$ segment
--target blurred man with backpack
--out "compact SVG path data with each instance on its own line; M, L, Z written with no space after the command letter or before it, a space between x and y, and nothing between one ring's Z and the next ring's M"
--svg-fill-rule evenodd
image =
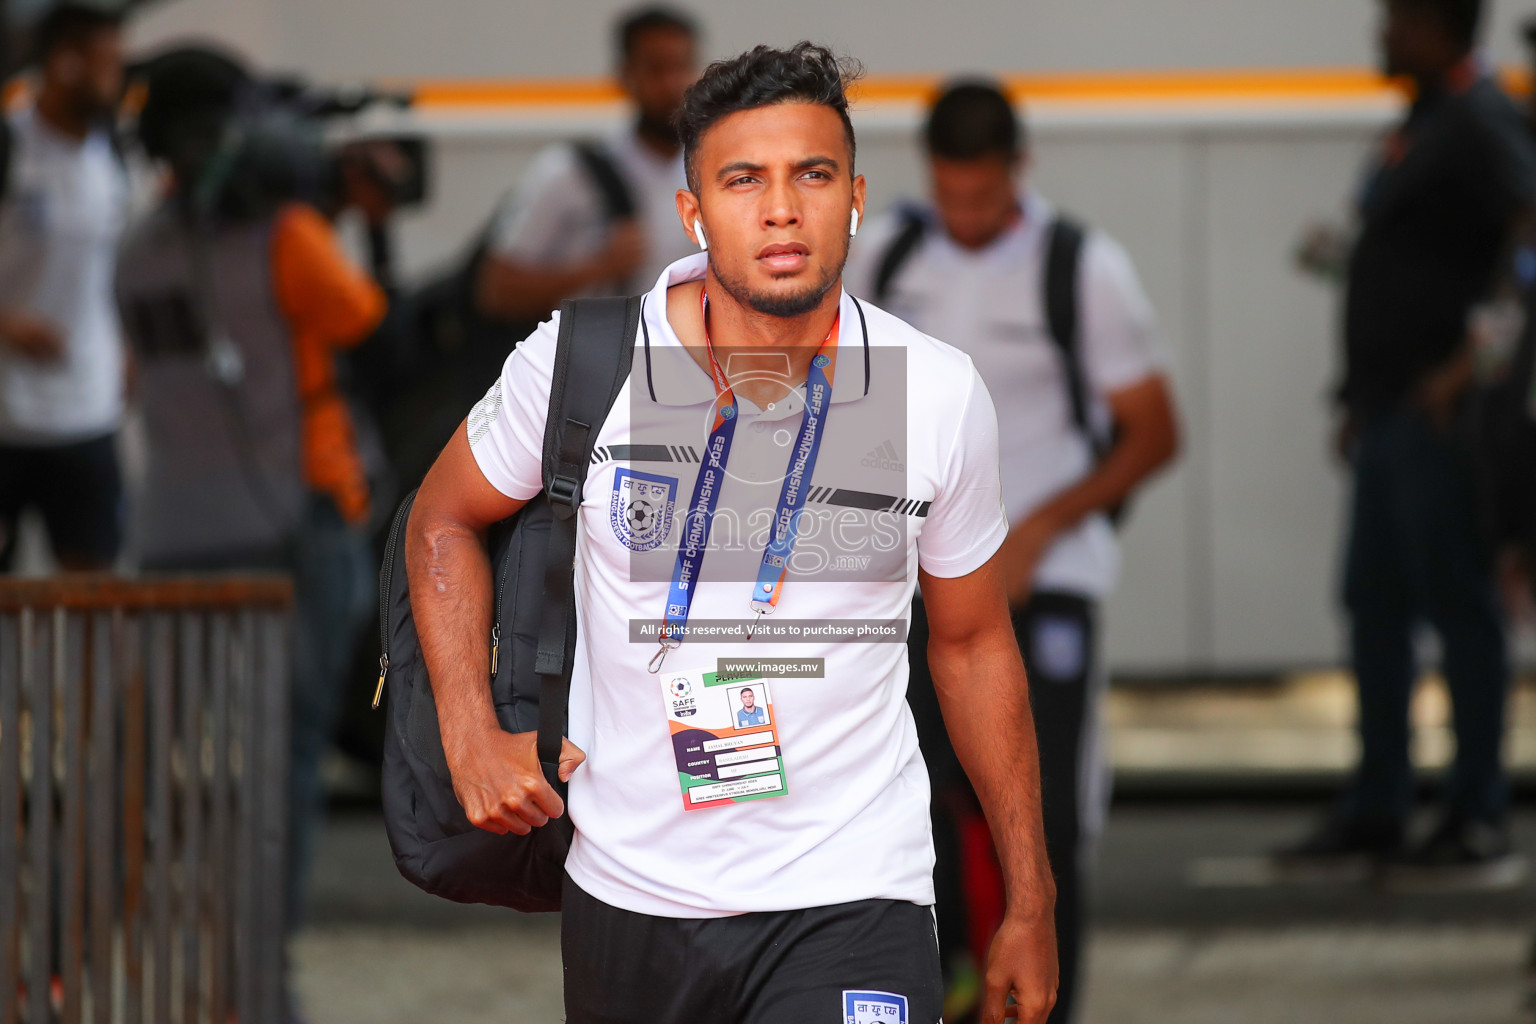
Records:
M632 122L621 131L597 142L561 143L537 155L495 223L477 280L477 296L482 312L505 320L538 323L566 297L627 294L653 281L665 266L688 253L690 244L674 219L673 196L685 185L681 147L673 121L686 90L697 77L697 28L689 16L660 6L625 14L616 27L617 79L636 109Z
M689 242L674 220L673 197L685 184L681 148L673 122L684 92L697 76L698 30L691 16L657 5L622 15L615 28L616 79L635 109L628 125L604 138L563 141L541 151L458 263L411 297L407 309L415 338L414 350L396 374L392 401L379 417L392 467L405 489L418 483L465 408L477 399L510 350L567 298L627 294L649 284L667 265L689 252Z
M907 207L872 223L849 262L849 288L968 353L995 400L999 424L1003 495L1011 531L1003 549L1014 628L1029 674L1041 765L1046 838L1057 887L1056 922L1062 981L1051 1021L1070 1021L1081 941L1084 861L1105 809L1107 790L1097 708L1105 680L1096 653L1100 602L1114 589L1119 563L1113 521L1130 495L1172 458L1177 446L1176 419L1151 308L1124 248L1105 234L1079 226L1021 181L1028 159L1023 127L1007 96L991 81L964 81L947 87L931 108L924 135L933 189L932 205ZM945 1019L954 1019L968 1008L967 984L999 912L994 883L960 867L991 856L974 795L950 748L923 653L928 638L921 594L913 611L911 700L934 782L939 930L952 992Z

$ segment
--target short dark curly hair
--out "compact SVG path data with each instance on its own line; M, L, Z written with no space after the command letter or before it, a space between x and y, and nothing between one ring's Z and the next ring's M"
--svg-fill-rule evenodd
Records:
M38 20L33 29L32 40L32 55L34 62L40 65L57 50L68 47L79 47L98 31L121 29L125 17L120 11L77 2L65 2L53 7Z
M790 102L800 102L829 107L840 116L852 158L856 148L855 135L850 119L847 89L863 73L862 66L850 58L840 58L826 47L804 40L785 50L760 45L742 55L710 64L697 82L688 90L675 120L683 146L689 188L698 191L695 157L699 142L708 129L732 113Z
M680 10L665 6L656 5L633 10L620 17L615 30L615 51L618 63L622 64L632 56L641 36L649 31L660 30L679 32L696 41L699 34L697 24L692 17Z
M1483 0L1387 0L1388 6L1420 11L1435 19L1454 41L1468 49L1474 47L1483 12Z
M971 79L951 82L933 104L923 131L926 148L931 156L946 159L965 161L986 157L1000 157L1009 160L1020 156L1025 144L1024 128L1016 110L1000 85L990 80Z

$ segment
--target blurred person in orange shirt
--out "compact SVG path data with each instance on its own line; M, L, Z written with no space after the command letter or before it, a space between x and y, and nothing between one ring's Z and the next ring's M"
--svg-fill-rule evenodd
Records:
M365 538L371 500L346 401L337 383L336 356L369 336L386 312L383 290L346 256L332 227L313 205L293 200L281 169L264 162L287 147L240 148L263 129L239 121L251 108L257 85L238 63L214 51L189 49L167 53L146 66L147 96L138 127L146 152L168 166L172 188L162 204L129 234L116 275L120 308L139 363L137 386L147 438L147 466L130 533L144 568L159 571L265 569L291 572L295 582L295 611L287 910L289 929L298 924L313 839L324 805L318 766L333 732L352 641L373 608L372 557Z

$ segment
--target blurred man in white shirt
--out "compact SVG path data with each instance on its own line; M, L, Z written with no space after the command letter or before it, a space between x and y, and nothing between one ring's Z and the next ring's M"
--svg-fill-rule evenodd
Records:
M48 13L37 27L39 85L34 104L10 114L5 125L3 191L0 195L0 572L11 567L20 512L35 506L46 524L55 559L66 570L102 569L114 562L121 539L122 491L115 440L123 409L124 352L112 291L116 246L127 214L128 184L110 136L109 119L122 90L123 44L119 17L85 6L63 5Z
M647 288L668 265L691 252L691 244L677 222L673 196L686 186L682 150L673 121L687 88L697 79L697 27L688 15L659 6L630 12L620 20L616 33L618 81L636 109L632 123L603 141L556 144L536 156L495 224L477 282L477 299L483 313L506 320L538 322L565 299L580 296L623 294Z
M1058 889L1056 923L1061 970L1058 998L1050 1021L1071 1021L1081 935L1082 867L1108 795L1097 740L1097 698L1104 680L1095 652L1100 603L1113 591L1118 573L1118 547L1113 522L1126 499L1175 454L1178 433L1152 310L1124 248L1105 234L1077 225L1021 181L1027 161L1023 127L1007 97L993 83L977 81L954 84L936 102L924 132L934 196L931 205L906 207L871 224L849 262L848 288L968 353L993 397L998 415L1002 493L1011 530L999 553L1007 577L1014 627L1028 671L1041 761L1046 839ZM921 598L912 616L912 699L936 795L938 916L953 997L946 1020L965 1012L967 938L988 930L986 903L961 877L956 809L976 806L948 742L920 652L927 641Z

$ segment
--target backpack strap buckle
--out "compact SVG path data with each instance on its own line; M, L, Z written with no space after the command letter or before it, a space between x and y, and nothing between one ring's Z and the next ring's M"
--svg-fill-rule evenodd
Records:
M549 481L546 490L554 515L561 519L571 519L579 509L582 497L582 483L579 479L565 475L558 475Z

